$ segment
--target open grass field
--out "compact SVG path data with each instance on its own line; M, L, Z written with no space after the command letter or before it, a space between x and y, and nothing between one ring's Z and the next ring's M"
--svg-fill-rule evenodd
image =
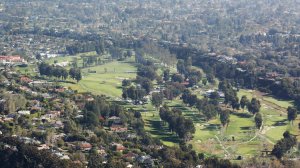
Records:
M34 64L30 64L26 67L17 67L19 66L15 67L16 71L20 73L20 74L27 75L31 75L35 76L37 74L36 71L36 65Z
M74 83L66 82L67 83L61 82L62 85L70 88L79 92L90 92L97 95L102 94L113 97L121 97L122 93L122 89L121 87L123 79L134 79L136 76L136 69L133 57L124 61L114 61L99 65L83 68L81 69L82 75L82 79L77 83L71 79L67 79ZM50 58L45 61L50 64L65 62L71 63L77 57L77 63L78 67L83 67L83 61L81 56L93 56L97 55L96 52L89 52L85 53L81 53L74 56L69 56ZM107 55L101 56L101 60L107 62ZM68 69L72 67L70 64L64 68Z
M134 63L129 60L130 61L115 61L102 65L86 68L82 69L82 80L78 82L80 83L75 84L63 83L64 86L70 87L75 90L77 90L80 92L90 92L94 94L104 94L108 96L117 97L121 97L122 93L122 80L127 79L134 79L136 76L136 68L134 65ZM88 71L95 71L95 73L91 73Z

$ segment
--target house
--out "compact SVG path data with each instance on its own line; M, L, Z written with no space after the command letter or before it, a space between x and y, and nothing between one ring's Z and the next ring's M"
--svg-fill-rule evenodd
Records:
M131 134L127 134L126 138L128 139L132 139L137 137L137 135L133 133L129 133Z
M59 158L62 160L70 160L70 157L67 155L63 155L63 156Z
M26 92L30 92L32 90L28 88L29 87L24 86L20 86L19 89Z
M190 85L189 81L185 81L181 83L182 85L186 86Z
M216 93L220 98L224 98L225 96L224 92L221 91L209 90L207 91L206 91L204 95L208 97L211 97L212 93Z
M125 167L128 168L132 168L134 166L131 164L129 164Z
M40 145L42 143L40 141L27 137L19 137L20 140L26 144Z
M79 119L85 117L82 115L78 115L74 118Z
M115 124L121 124L121 118L116 116L111 116L113 117L109 117L108 120L110 123Z
M122 144L116 143L112 143L112 147L116 150L114 151L124 152L122 151L126 149L126 146L125 148Z
M236 70L243 73L244 72L245 72L247 71L241 68L236 68Z
M61 113L61 111L50 111L49 114L51 114L55 116L56 117L60 117Z
M23 111L18 111L18 114L23 115L30 115L30 111L21 110Z
M266 73L266 77L272 79L274 79L278 77L279 76L277 72L268 72L270 73Z
M65 67L69 65L69 61L64 61L66 62L60 62L53 65L56 66Z
M79 146L79 148L83 151L87 151L91 150L92 146L90 143L86 142L82 142Z
M42 110L42 108L37 106L32 106L34 107L31 107L30 111L33 113L35 113Z
M105 150L104 149L101 149L97 150L97 153L102 156L107 156L107 154Z
M65 88L58 88L54 90L55 92L62 93L65 91Z
M9 117L5 116L7 117L2 117L0 118L0 122L10 122L14 120L14 118L13 117Z
M53 65L56 66L65 67L69 65L69 62L68 61L64 61L66 62L56 63Z
M55 128L63 128L64 126L65 125L61 122L63 121L56 121L51 125Z
M44 115L45 119L46 118L52 119L60 117L61 113L60 111L51 111Z
M42 144L38 146L37 149L40 150L47 150L51 148L46 144Z
M22 56L0 56L0 64L4 65L7 64L23 64L27 62L22 58L20 57Z
M154 163L151 157L152 156L146 155L142 156L138 156L136 160L137 160L138 163L146 165L152 166Z
M31 81L34 81L29 78L25 76L22 76L20 79L21 82L28 83L33 82Z
M28 84L33 87L38 86L48 86L52 85L52 82L42 81L33 81Z
M40 95L46 99L51 99L53 97L51 95L47 93L44 93Z
M138 155L134 153L130 152L128 153L123 155L122 157L127 159L131 159L134 160Z
M127 131L127 127L126 127L122 125L112 125L110 128L111 131L116 132L126 132Z

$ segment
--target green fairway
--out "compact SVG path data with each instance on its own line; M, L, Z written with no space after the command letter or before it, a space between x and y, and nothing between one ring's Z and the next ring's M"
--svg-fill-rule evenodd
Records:
M136 67L135 67L133 62L119 61L114 61L109 63L102 65L86 68L82 69L82 80L78 82L80 83L75 84L63 83L64 86L70 87L75 90L77 90L80 92L91 92L95 94L104 94L108 96L119 97L121 97L122 93L122 80L127 79L134 79L136 76ZM93 74L89 72L94 71Z
M15 67L16 71L20 73L21 74L27 75L31 75L35 76L37 74L36 71L36 65L34 64L30 64L26 67L17 67L19 66Z

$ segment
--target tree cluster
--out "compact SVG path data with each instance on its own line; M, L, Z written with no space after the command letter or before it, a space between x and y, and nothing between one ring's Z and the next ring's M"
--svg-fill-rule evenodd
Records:
M0 137L0 161L1 167L5 168L18 167L46 167L51 168L62 167L66 168L76 166L71 164L71 162L63 160L60 160L57 156L53 155L50 151L44 150L39 151L36 147L26 144L24 144L17 139L16 138L4 137Z
M81 70L78 68L71 68L69 71L69 73L70 77L78 82L82 79L82 77Z
M41 75L43 75L51 77L53 76L57 78L61 78L65 80L67 79L68 75L69 75L67 70L64 68L63 67L50 65L46 63L43 63L39 64L38 68Z
M146 90L140 87L136 86L131 86L129 87L123 87L122 99L123 98L125 99L129 98L135 101L141 101L143 99L146 94Z
M192 134L195 133L195 128L192 120L191 119L187 119L182 116L182 112L180 110L176 109L170 109L169 107L165 106L164 106L160 108L160 113L159 111L160 118L164 121L168 123L169 129L172 132L176 132L176 133L180 139L184 140L185 142L191 139L192 138Z
M281 159L288 150L289 150L297 144L297 140L295 136L290 134L287 130L285 133L284 131L283 138L277 142L274 146L273 150L272 150L271 154L275 156L279 159Z
M215 117L216 117L216 115L220 113L221 110L218 105L218 101L216 104L216 100L210 100L207 98L206 97L202 99L197 98L197 96L192 94L191 93L188 89L187 89L183 91L182 98L183 102L191 106L196 106L197 109L205 116L207 120L209 120Z

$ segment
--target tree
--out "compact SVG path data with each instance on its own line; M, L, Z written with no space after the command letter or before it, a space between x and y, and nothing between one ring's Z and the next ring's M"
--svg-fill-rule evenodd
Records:
M123 55L123 53L121 49L119 48L111 47L109 50L110 54L113 59L122 59Z
M165 81L169 81L170 77L170 71L171 70L167 69L165 71L164 69L163 76L163 80Z
M255 98L252 98L251 102L249 103L247 107L249 112L252 112L250 113L255 114L259 112L260 110L261 104L260 106L260 101Z
M82 79L81 70L78 68L72 68L69 70L69 74L71 78L76 80L77 82L77 83Z
M79 69L77 69L76 73L75 78L77 82L77 83L82 79L81 70Z
M172 77L172 82L177 82L182 83L184 80L185 79L181 76L183 75L177 74L173 74Z
M158 108L163 102L163 94L161 93L152 93L152 97L151 101L152 103L156 108L157 110Z
M198 82L198 78L196 76L193 76L189 77L189 86L191 87L197 84Z
M136 83L140 84L143 89L146 89L144 90L148 93L146 94L149 94L153 87L153 85L150 79L145 77L137 76Z
M89 156L88 161L88 165L87 167L93 168L100 167L104 167L105 165L103 164L103 160L104 160L102 156L101 158L101 156L97 154L91 153Z
M131 80L124 79L122 82L122 86L125 87L132 85L131 84Z
M205 77L203 80L202 78L202 83L203 85L207 85L207 79Z
M262 120L262 115L259 113L256 114L254 120L255 118L255 123L257 128L260 129L262 125L263 119Z
M139 66L137 71L138 76L144 77L150 79L152 82L155 78L156 80L157 75L155 71L155 68L152 66L146 66L140 65L142 66Z
M78 66L78 61L77 57L73 57L72 60L72 66L73 68L77 68Z
M178 72L182 74L186 74L186 70L187 72L184 60L178 60L177 64L177 68Z
M287 117L290 122L292 122L293 125L293 121L297 118L297 109L294 107L289 106L287 109L288 115Z
M95 47L96 52L98 55L102 55L105 51L104 42L101 38L98 43L97 41L97 43Z
M73 80L75 78L76 70L76 68L70 68L69 73L70 76Z
M244 95L243 95L240 101L240 105L244 112L245 107L249 104L249 102L248 98Z
M37 61L38 60L41 60L42 58L41 54L39 52L36 56Z
M133 54L131 50L127 50L126 55L126 57L131 57Z
M84 117L85 121L85 124L91 128L96 128L94 127L98 126L99 122L99 118L98 117L94 112L88 111L86 112L85 113Z
M192 57L188 57L185 61L185 66L188 67L192 66Z
M230 111L228 110L223 110L225 111L221 111L220 116L220 120L222 124L223 128L225 125L227 127L230 121Z
M138 111L137 110L134 114L134 117L137 118L141 118L141 113Z
M233 99L232 101L231 99L231 104L233 111L235 109L239 110L240 106L238 97L236 95Z
M297 140L295 136L291 135L287 130L285 133L284 131L283 137L285 138L283 138L277 142L274 146L273 150L272 150L271 154L275 156L279 159L281 159L285 153L289 150L294 146L297 144Z

